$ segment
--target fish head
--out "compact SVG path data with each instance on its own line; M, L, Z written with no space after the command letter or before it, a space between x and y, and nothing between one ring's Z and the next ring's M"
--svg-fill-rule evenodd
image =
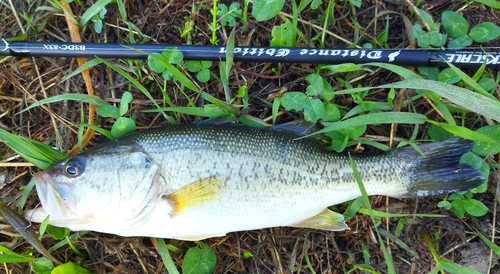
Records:
M25 212L25 217L29 220L35 222L41 222L49 215L49 224L66 227L73 230L113 231L113 227L130 226L140 221L143 215L147 214L147 207L151 205L151 200L157 193L159 188L158 184L162 177L159 172L160 168L147 153L133 147L120 146L111 148L96 150L70 157L48 169L34 175L34 179L41 206Z
M38 222L46 217L50 214L55 219L74 214L76 207L76 197L70 187L71 180L65 181L61 180L65 175L61 172L63 163L59 163L57 167L53 167L49 172L37 172L32 179L35 183L38 195L42 206L37 207L32 213L30 217L33 221ZM66 172L80 172L79 168L74 165L80 161L74 161L69 164ZM56 174L53 173L57 170Z

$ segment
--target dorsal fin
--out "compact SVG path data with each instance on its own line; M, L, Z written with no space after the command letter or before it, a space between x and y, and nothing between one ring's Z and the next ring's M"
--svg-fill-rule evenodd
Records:
M195 124L200 125L223 125L227 124L229 125L233 125L238 123L238 119L234 117L235 116L231 114L228 114L224 115L206 119L195 122Z
M286 123L275 125L271 127L270 126L270 130L274 130L282 132L288 132L294 134L294 135L305 136L309 135L313 133L318 130L318 126L317 123L314 123L303 120L296 120L289 122Z
M195 124L200 125L222 125L232 127L240 127L257 128L265 130L270 130L280 132L285 132L301 137L307 136L319 130L318 124L316 123L309 122L305 120L297 120L281 124L266 127L264 122L260 123L255 127L244 124L238 123L240 120L230 115L220 116L220 117L206 119L195 123Z

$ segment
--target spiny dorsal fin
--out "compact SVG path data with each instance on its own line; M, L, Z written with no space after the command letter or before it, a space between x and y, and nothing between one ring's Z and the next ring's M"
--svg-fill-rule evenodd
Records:
M238 123L238 119L237 119L231 114L227 114L220 116L206 119L195 122L196 125L234 125Z
M295 135L302 136L306 136L311 134L317 131L319 126L315 123L310 122L303 120L297 120L289 122L272 126L270 129L282 132L289 132Z
M325 230L332 231L339 231L349 229L345 222L343 215L335 212L328 209L326 209L314 216L300 222L301 223L290 225L293 227L312 228Z
M225 178L215 177L211 177L207 178L204 178L187 185L168 195L164 195L162 198L168 201L171 205L173 209L172 211L172 215L175 215L187 208L199 205L216 199L227 180Z
M281 132L287 132L294 135L302 137L309 135L319 130L319 127L317 123L314 123L303 120L297 120L277 125L269 126L266 123L259 119L254 117L245 117L246 123L238 123L239 121L243 122L243 118L239 119L235 119L228 115L219 117L206 119L195 123L197 125L203 125L224 126L238 128L251 128L265 130L269 130Z

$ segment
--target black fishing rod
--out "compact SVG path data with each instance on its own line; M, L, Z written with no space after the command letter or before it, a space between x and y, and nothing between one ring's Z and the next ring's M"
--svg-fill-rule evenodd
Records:
M269 47L242 47L236 46L234 50L234 62L304 63L335 64L350 63L361 64L373 62L389 63L406 66L446 66L446 62L461 67L479 67L486 61L487 67L500 68L500 52L489 52L478 50L448 50L428 49L424 50L412 49L346 49L324 48L291 48ZM5 46L0 51L0 56L39 57L68 57L73 58L84 57L91 58L95 57L106 58L145 59L152 53L160 53L173 46L183 53L185 60L226 61L226 47L217 46L178 45L156 44L119 44L97 43L66 43L44 42L17 42L9 43L4 40Z

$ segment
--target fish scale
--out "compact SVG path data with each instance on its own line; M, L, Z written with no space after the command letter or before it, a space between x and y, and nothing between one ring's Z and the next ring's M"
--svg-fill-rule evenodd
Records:
M37 191L43 206L27 213L31 221L40 222L50 213L49 223L75 230L91 230L127 236L146 236L194 240L223 235L229 232L279 226L309 227L332 231L348 229L341 215L326 208L361 196L348 156L325 150L321 143L288 130L268 129L255 129L238 125L189 124L141 131L112 141L67 159L48 170L34 175ZM368 195L385 195L395 197L418 197L450 193L478 186L485 180L475 166L459 163L460 156L472 149L472 142L457 137L445 141L420 145L425 157L410 147L395 150L375 156L353 156Z

